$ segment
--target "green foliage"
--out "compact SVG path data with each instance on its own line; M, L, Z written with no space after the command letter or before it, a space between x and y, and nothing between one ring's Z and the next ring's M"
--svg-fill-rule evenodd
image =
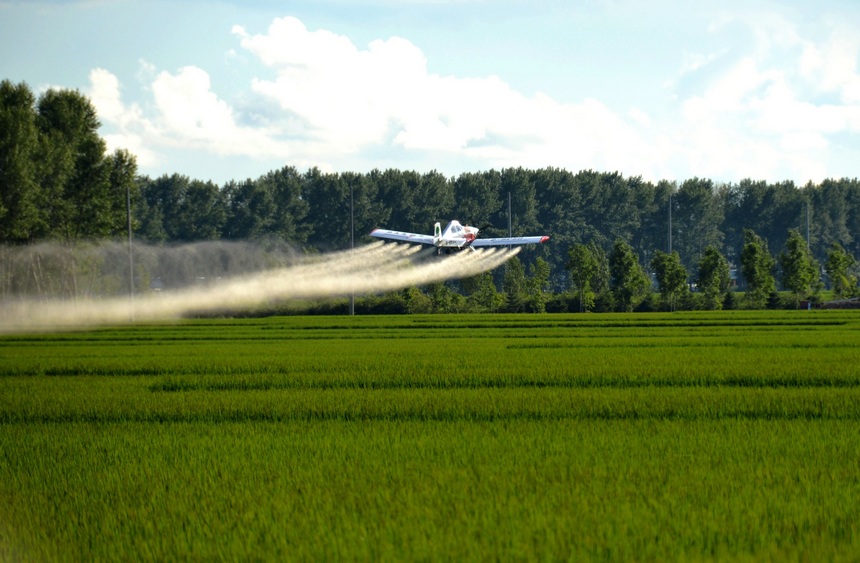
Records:
M724 303L724 295L727 291L730 283L730 268L727 260L715 246L708 246L704 251L699 261L697 285L698 289L703 295L703 304L706 309L713 310L718 310L722 308Z
M842 298L849 298L857 296L860 291L858 288L858 279L855 270L857 263L856 259L843 248L838 242L834 242L828 250L826 262L826 267L832 288L836 296Z
M631 312L647 294L651 284L647 274L642 267L635 253L630 245L621 239L616 239L609 261L612 293L619 311L626 312Z
M733 310L737 308L737 301L736 296L734 292L728 291L730 292L726 292L723 299L722 308L726 310Z
M799 308L799 304L802 297L807 297L816 292L820 289L820 283L819 266L812 256L806 242L796 229L790 229L785 249L778 255L782 273L783 286L794 293L795 301L795 308Z
M506 310L510 312L522 311L528 295L528 283L525 268L518 256L514 256L504 264L504 275L502 285L502 290L504 294L506 302Z
M0 336L0 495L3 517L0 535L1 560L116 559L184 559L561 560L718 559L741 560L852 560L860 547L860 484L856 477L860 392L856 340L860 318L856 312L745 311L634 315L474 315L395 317L305 317L183 322L60 334Z
M476 291L470 295L469 300L475 306L477 311L482 312L495 312L501 309L505 302L505 295L497 291L491 272L485 272L477 277L478 282Z
M499 172L492 170L481 173L464 173L453 180L453 191L456 197L456 202L454 208L454 215L459 218L463 224L473 225L481 228L490 223L491 218L502 208L501 178Z
M550 268L548 263L540 257L538 257L531 269L531 275L528 281L529 307L530 312L538 313L542 313L546 312L546 303L549 286Z
M767 243L752 230L746 229L744 233L744 244L741 255L741 267L747 286L746 300L752 308L761 309L767 305L769 297L776 292L776 287L773 272L775 261L769 252Z
M77 91L49 89L36 100L26 84L14 85L5 79L0 85L0 184L3 188L0 198L0 243L21 243L50 238L69 243L80 240L110 237L124 232L126 225L126 191L136 173L136 163L131 155L122 151L106 157L105 143L98 135L99 122L94 108L88 99Z
M431 312L436 313L448 313L452 312L452 292L448 285L443 282L437 282L429 286L428 291L431 304Z
M0 242L22 242L30 239L33 233L42 229L44 220L39 209L41 194L38 171L39 132L36 126L36 115L33 110L35 98L25 83L14 85L10 80L3 80L0 84L0 187Z
M815 251L814 255L823 258L828 248L835 242L840 244L850 253L855 256L860 255L860 239L856 235L860 230L860 179L842 178L838 179L825 179L818 185L808 185L804 190L808 195L808 204L811 209L811 243Z
M609 274L608 261L601 248L592 242L588 245L577 244L568 250L568 260L565 267L569 270L574 292L579 296L579 312L589 311L594 307L596 294L601 291L605 291L608 286Z
M678 191L672 198L673 234L673 248L678 251L685 267L694 268L695 261L704 251L705 247L721 245L723 237L721 229L724 219L723 200L719 197L711 180L700 178L692 178L683 182Z
M410 287L403 290L403 294L407 313L412 314L424 314L432 312L433 303L429 297L428 297L416 287Z
M109 170L105 163L106 144L98 135L99 122L95 108L87 98L75 90L49 90L41 95L37 103L37 122L43 142L42 161L47 170L41 185L48 203L46 208L49 236L68 241L91 238L103 238L122 231L125 214L115 212L126 207L112 202L112 198L124 203L126 192L112 192L109 182Z
M800 189L791 181L772 183L744 178L740 183L726 186L722 193L726 212L722 230L725 235L725 243L720 250L734 261L740 256L744 243L744 229L750 229L767 241L770 248L783 248L787 235L787 227L802 224L805 205L804 201L814 189L806 188Z
M271 186L263 182L254 182L249 179L240 183L230 182L224 186L222 192L226 202L227 210L223 236L228 239L235 240L250 240L259 239L274 230L276 207Z
M681 262L680 255L676 252L669 254L657 250L651 262L651 266L655 273L662 299L669 307L669 311L675 311L679 297L688 292L687 283L687 272Z
M617 239L625 240L641 256L650 257L667 246L667 203L671 200L673 243L685 268L691 271L708 246L715 248L733 263L741 263L744 228L754 231L771 248L784 248L789 227L797 228L809 217L811 255L822 264L834 242L856 257L860 249L860 179L829 179L800 188L791 182L770 183L745 178L736 184L718 185L706 178L690 178L679 185L663 180L653 183L609 171L513 168L465 173L451 179L436 171L425 173L397 170L327 173L314 169L301 173L290 165L254 178L228 182L221 186L175 174L157 178L140 177L130 186L136 166L130 153L105 154L105 143L98 135L98 119L91 103L77 91L49 90L37 99L26 85L3 80L0 91L0 243L17 245L57 239L68 244L90 238L117 238L125 234L125 190L132 192L134 238L156 244L219 239L265 241L292 245L304 253L346 249L355 234L355 244L366 244L371 229L383 227L413 232L429 232L435 221L459 220L481 227L483 236L504 236L509 221L514 235L551 234L552 243L524 250L519 257L526 272L541 258L549 265L549 290L566 291L568 250L586 243L608 255ZM590 280L579 299L585 309L611 309L613 299L625 309L630 305ZM509 293L508 309L527 310L537 306L526 292ZM753 292L752 306L764 306L769 290ZM719 295L706 296L706 307L716 307Z

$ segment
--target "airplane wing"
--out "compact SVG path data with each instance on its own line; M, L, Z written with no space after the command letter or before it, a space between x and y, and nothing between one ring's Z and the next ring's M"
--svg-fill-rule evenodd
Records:
M369 234L371 236L383 239L399 241L415 244L433 245L434 243L433 236L429 235L404 232L381 229L376 229Z
M517 245L536 244L544 243L549 240L550 236L529 236L527 237L515 237L476 239L469 245L472 247L501 246Z

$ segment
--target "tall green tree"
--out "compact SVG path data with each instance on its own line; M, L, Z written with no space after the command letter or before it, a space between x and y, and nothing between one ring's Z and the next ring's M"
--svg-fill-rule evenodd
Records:
M518 256L514 256L505 263L502 289L506 298L506 309L510 311L518 311L523 309L528 296L528 282L524 265Z
M135 233L136 237L150 243L160 243L168 240L165 224L165 209L171 203L166 199L165 184L161 181L167 176L157 179L153 179L145 175L137 178L139 197L138 205L135 211L136 224Z
M715 246L708 246L703 253L699 261L697 286L704 298L704 305L708 310L720 310L723 305L723 296L728 289L730 282L730 268L727 259Z
M109 181L109 169L105 162L106 144L98 134L99 123L95 108L89 100L79 92L70 90L49 90L40 96L37 104L38 118L41 140L42 184L48 229L47 235L70 241L108 236L122 224L122 218L114 212L119 207L113 199L125 200L125 193L112 192Z
M432 303L431 299L416 287L407 287L402 293L403 299L406 305L406 312L409 314L424 314L432 312Z
M488 229L492 218L502 209L502 202L499 194L501 179L499 172L494 170L480 173L463 173L454 180L454 192L456 200L455 214L461 223Z
M636 254L630 245L622 239L616 239L609 259L612 293L618 310L625 312L630 312L638 305L648 292L651 285L648 275L642 267Z
M254 240L273 237L277 239L299 245L305 244L313 227L307 219L309 205L304 196L305 178L293 167L288 166L278 170L272 171L255 180L249 179L239 183L232 181L227 183L222 190L227 216L223 238L237 240Z
M855 270L858 261L837 242L834 242L828 250L826 261L826 267L831 286L836 296L844 298L846 297L850 298L858 295L858 279Z
M128 214L131 210L131 229L136 230L139 226L136 220L134 211L140 204L139 184L137 180L137 164L136 157L127 150L119 149L112 154L105 160L108 170L109 182L113 195L110 200L113 206L111 212L114 217L115 230L110 234L117 237L127 235L129 218Z
M662 299L669 307L670 311L675 311L678 299L687 289L687 280L688 274L681 261L679 254L674 251L670 254L657 250L651 262L651 266L655 273Z
M354 237L355 243L359 244L360 239L365 236L380 225L387 224L390 218L391 211L383 199L379 197L377 184L371 181L368 175L353 173L345 173L340 175L340 180L346 187L346 216L347 230L350 226L350 192L352 201L353 213L353 219Z
M537 218L537 202L534 175L531 171L521 168L508 168L501 171L500 179L499 194L502 204L497 213L491 217L491 222L495 228L487 231L488 235L499 236L507 236L507 228L509 220L513 236L521 236L533 234L540 228ZM511 216L508 218L508 199L509 195Z
M846 189L844 193L847 211L846 222L849 232L853 234L851 241L846 241L846 251L856 256L860 253L860 236L856 235L860 232L860 179L856 178L852 178L846 185Z
M573 177L581 198L582 213L588 226L582 240L593 240L605 248L610 246L612 241L617 239L630 240L638 229L640 224L640 213L635 191L630 189L630 180L626 179L619 173L602 173L589 170L579 172ZM633 182L640 182L637 177Z
M767 241L770 248L783 248L787 235L787 228L800 226L804 209L805 190L799 190L792 181L774 183L745 179L739 183L730 185L722 192L725 211L725 218L722 228L725 238L724 252L731 258L737 259L741 254L744 242L744 229L754 230L762 239Z
M672 199L673 250L677 251L686 267L693 267L695 262L708 245L719 246L722 242L723 234L720 228L724 218L722 202L712 181L698 177L684 181Z
M548 263L539 256L530 269L531 275L528 281L529 307L532 312L538 313L542 313L546 312L547 293L549 289L550 267Z
M573 289L579 296L579 312L590 311L594 306L596 293L602 289L596 286L601 283L597 279L600 273L602 263L606 262L605 255L599 247L592 242L588 245L578 243L569 249L566 267L569 271Z
M818 263L812 256L805 240L796 229L791 229L784 250L778 255L782 273L783 286L794 293L796 308L799 308L800 298L809 296L820 288L820 276Z
M304 185L302 176L294 167L288 166L271 172L258 179L258 183L269 186L275 204L274 223L272 227L273 234L282 240L291 242L295 244L305 244L310 234L309 226L305 220L307 216L309 207L303 196Z
M436 171L432 171L422 175L413 197L414 214L411 219L411 229L415 232L431 232L433 223L438 222L444 223L452 218L455 201L453 182L448 180L444 175Z
M313 234L313 244L319 250L341 250L349 247L350 237L350 196L349 185L336 174L323 173L318 168L312 168L305 175L305 198L309 205L307 218L310 223Z
M820 185L808 189L811 208L812 245L818 245L819 255L826 255L826 249L836 242L849 249L855 247L857 243L850 227L850 216L851 208L849 201L852 185L857 182L843 177L842 179L824 179Z
M391 224L388 228L419 233L413 228L416 214L415 207L415 197L420 181L420 176L415 172L406 172L395 169L388 169L384 171L374 169L368 174L368 178L375 186L380 198L384 201L389 211ZM428 229L424 225L424 230Z
M480 312L494 312L500 309L503 305L505 301L505 296L497 291L491 272L485 272L477 276L477 287L475 292L469 297L469 301L473 303Z
M188 242L220 239L228 219L226 196L230 191L221 192L216 184L191 179L187 176L177 174L164 175L154 180L144 180L141 186L142 202L140 236L151 242Z
M775 280L773 272L775 261L769 251L767 242L750 229L745 229L744 234L744 243L741 254L741 270L747 286L746 299L752 308L761 309L765 307L770 296L776 289Z
M537 206L537 222L545 227L541 234L551 235L554 248L567 248L593 239L594 232L589 232L590 227L583 208L579 187L572 174L564 170L553 168L536 170L532 176L534 181ZM560 252L552 252L546 258L550 263L554 274L553 283L555 289L564 289L567 285L567 278L562 276L567 256Z
M256 240L272 233L276 226L275 221L277 206L272 182L247 180L240 182L231 181L227 183L222 190L226 211L225 223L223 237L230 240Z
M39 148L39 131L36 124L35 98L26 83L14 84L7 79L0 82L0 243L16 243L28 241L34 233L44 228L40 211L40 186L38 180L37 155Z
M176 224L174 239L185 242L190 241L216 240L220 238L227 218L226 207L222 193L216 185L210 181L191 180L187 185L175 213Z
M431 308L433 313L448 313L453 312L455 298L454 293L448 285L444 282L437 282L430 285L429 290L430 294Z
M639 178L629 178L630 189L635 193L636 205L640 215L640 224L630 244L642 253L643 261L649 261L656 249L668 249L668 210L669 196L677 190L674 182L660 181L656 185L643 181Z

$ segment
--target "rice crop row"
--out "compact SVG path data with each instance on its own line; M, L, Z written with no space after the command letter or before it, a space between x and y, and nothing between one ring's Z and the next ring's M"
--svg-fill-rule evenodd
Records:
M856 560L860 555L860 351L860 314L848 312L738 312L665 315L521 315L193 320L169 325L142 325L74 333L0 336L0 560L210 559L357 560L469 559L682 560Z
M295 339L305 328L282 329L285 339L229 339L233 326L224 326L219 340L173 340L174 327L166 327L164 342L130 342L121 337L114 341L61 338L49 345L36 341L0 340L0 378L31 376L104 376L141 376L149 378L146 384L151 391L362 388L371 389L411 388L588 387L693 386L853 387L860 385L860 354L858 324L844 323L837 326L824 325L813 331L788 329L764 331L758 326L739 325L707 330L671 327L653 328L645 334L595 329L560 328L538 338L531 330L505 331L504 335L473 337L478 328L464 332L429 334L402 331L405 336L380 338L374 329L358 330L368 337L338 338L338 334L355 332L350 329L331 329L327 338Z
M40 395L44 388L10 386L4 395L0 423L147 422L218 422L317 420L495 420L522 419L547 420L578 419L719 419L723 418L860 420L860 389L815 388L811 389L661 388L545 390L524 389L388 390L260 390L240 392L205 392L159 395L132 393L122 386L94 390L87 380L79 380L67 386L61 396Z
M384 422L320 422L199 424L169 423L11 425L0 436L0 518L0 552L6 560L176 559L242 559L263 557L282 560L549 559L608 560L756 559L761 560L852 560L860 549L857 462L860 439L854 422L754 421L733 419L721 421L624 421Z

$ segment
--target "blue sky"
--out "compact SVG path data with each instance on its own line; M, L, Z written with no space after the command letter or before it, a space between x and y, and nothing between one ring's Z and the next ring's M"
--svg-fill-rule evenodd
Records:
M832 177L856 177L860 126L860 3L848 0L790 1L477 0L251 1L146 0L0 0L0 78L27 82L37 94L50 87L79 89L94 101L109 148L126 148L138 157L139 172L153 176L176 173L219 183L256 177L285 165L339 172L392 168L457 173L515 166L616 171L654 181L706 177L726 183L748 178L801 183Z

